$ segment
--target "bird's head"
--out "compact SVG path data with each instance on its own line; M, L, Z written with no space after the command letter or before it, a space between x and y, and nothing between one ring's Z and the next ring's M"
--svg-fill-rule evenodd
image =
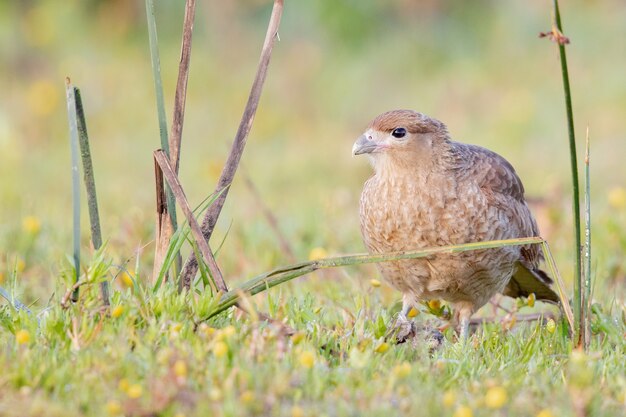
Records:
M429 165L439 146L448 140L448 135L446 127L443 123L420 113L410 110L395 110L381 114L372 121L366 130L357 140L354 144L352 150L353 155L368 154L376 172L389 166L390 168L415 167Z

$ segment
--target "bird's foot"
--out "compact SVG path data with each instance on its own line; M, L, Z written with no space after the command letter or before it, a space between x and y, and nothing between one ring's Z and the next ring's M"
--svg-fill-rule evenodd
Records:
M408 319L404 316L400 315L393 326L389 330L386 335L386 339L394 338L397 344L405 343L406 341L415 337L417 333L417 326L413 321Z

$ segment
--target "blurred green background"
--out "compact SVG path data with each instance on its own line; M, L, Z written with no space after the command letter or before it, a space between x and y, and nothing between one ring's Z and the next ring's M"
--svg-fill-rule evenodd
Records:
M351 144L373 117L392 108L412 108L446 122L454 139L491 148L511 161L524 181L545 237L549 238L566 279L571 279L571 234L569 159L559 60L556 45L537 34L550 29L551 2L535 0L510 2L495 1L327 0L303 1L288 0L260 106L241 167L253 179L266 205L270 207L299 259L306 259L311 252L332 254L363 251L356 214L361 187L371 170L364 158L351 158ZM66 75L82 90L95 167L103 233L115 262L133 264L139 247L139 275L147 280L154 249L154 189L152 151L160 146L143 0L22 1L0 1L0 255L0 281L7 281L15 269L26 299L48 298L63 259L71 250L70 155L64 89ZM589 126L592 145L592 184L594 223L594 270L599 279L596 294L623 297L626 212L625 128L626 120L626 4L621 0L561 2L565 34L572 39L568 51L580 161L584 150L585 127ZM181 159L180 177L192 205L199 204L214 188L249 93L271 7L271 0L198 1ZM228 232L219 260L229 280L249 276L288 262L252 195L238 175L214 237L216 246ZM178 67L184 1L156 1L162 71L169 124Z

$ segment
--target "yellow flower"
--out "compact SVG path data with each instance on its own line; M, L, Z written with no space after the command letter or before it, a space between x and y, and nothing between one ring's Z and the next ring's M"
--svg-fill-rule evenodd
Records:
M304 417L304 412L302 408L298 406L293 406L291 410L291 417Z
M188 370L186 363L182 360L177 360L174 364L173 368L175 375L182 378L187 376Z
M113 416L121 414L122 409L121 405L118 401L114 400L110 400L106 405L106 409L108 414Z
M142 387L138 384L133 384L129 386L127 391L126 392L127 396L132 399L135 399L140 398L143 393L143 391Z
M134 272L131 270L123 270L119 275L119 279L122 284L126 287L130 288L134 286L133 278Z
M118 389L121 391L126 393L128 390L130 386L130 384L128 380L124 378L120 380L118 384Z
M375 279L371 279L370 282L371 286L376 288L381 286L381 282L379 280Z
M407 314L408 318L412 318L417 316L419 314L419 310L416 309L412 307Z
M3 283L5 279L5 275L4 272L0 271L0 284L2 284Z
M473 413L471 408L467 406L459 406L455 411L453 415L453 417L473 417Z
M527 302L528 306L532 308L535 305L536 297L534 293L531 293L528 297Z
M621 209L626 208L626 190L622 187L614 187L609 191L608 196L608 201L611 207L615 209Z
M23 231L31 235L36 235L40 232L41 228L41 223L39 219L37 217L33 216L25 216L22 221L22 225Z
M316 260L321 259L327 257L328 253L327 252L324 248L319 247L315 247L310 251L309 256L309 260Z
M25 261L21 258L17 258L16 262L15 263L15 269L17 273L23 272L26 266L26 265Z
M122 315L124 311L124 307L121 305L116 305L111 312L111 316L114 318L118 318Z
M221 341L217 341L213 347L213 354L218 358L220 358L224 356L228 353L228 345Z
M389 344L385 342L381 342L375 349L375 351L378 353L384 353L389 350Z
M254 402L255 398L254 392L253 392L249 390L245 390L240 396L240 401L244 404L249 404L253 402Z
M306 369L310 369L314 366L315 362L315 354L310 351L303 351L299 356L298 360L300 365Z
M30 343L31 337L31 336L28 330L23 329L19 329L15 334L16 342L21 345Z
M554 417L554 415L551 411L547 409L543 409L535 416L538 417Z
M498 409L503 407L507 403L508 399L507 391L503 387L499 386L495 386L490 388L489 388L485 396L485 405L489 408L494 409Z
M439 310L441 306L441 301L437 299L433 299L433 300L428 301L428 306L433 310Z
M443 394L442 401L443 405L447 408L450 408L455 404L456 400L456 395L454 391L450 390L448 390Z
M553 319L549 319L546 324L545 326L547 331L552 334L553 333L555 332L556 328L556 324L554 320Z
M299 344L303 339L304 341L305 336L304 332L296 332L291 338L293 344L295 345Z
M399 378L404 378L408 376L410 374L411 370L411 365L407 362L406 361L396 366L393 369L393 374Z

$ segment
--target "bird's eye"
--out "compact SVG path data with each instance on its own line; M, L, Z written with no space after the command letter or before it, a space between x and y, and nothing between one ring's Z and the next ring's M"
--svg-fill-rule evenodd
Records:
M407 132L405 128L399 127L400 128L395 128L392 132L392 136L396 138L403 138L406 134Z

